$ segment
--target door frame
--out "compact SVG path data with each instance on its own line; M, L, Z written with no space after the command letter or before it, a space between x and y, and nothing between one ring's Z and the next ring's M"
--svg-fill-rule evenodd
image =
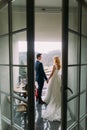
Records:
M34 9L34 0L27 0L27 5L26 3L27 7L26 6L27 11L26 9L27 15L27 66L28 64L27 69L28 85L29 86L28 89L28 130L34 130L35 128L35 110L34 106L35 108L34 103L34 87L35 89L34 84L34 60L35 62L34 57L34 20L35 22L34 17L34 12L35 14ZM30 76L31 75L33 76Z
M68 76L68 34L69 30L68 26L69 16L68 17L69 11L69 0L62 0L62 83L61 90L62 94L61 95L61 118L62 116L61 123L61 130L67 130L67 98L68 82L68 78L67 80ZM81 38L82 34L81 30L82 26L82 5L87 7L87 2L84 0L75 0L78 2L79 6L80 23L80 29L79 33L80 39L80 52L81 50ZM79 108L78 114L78 130L80 129L80 125L79 124L80 124L79 117L80 113L80 109ZM81 55L80 53L79 69L80 72L81 70ZM78 93L79 97L78 95L79 103L79 107L80 107L80 84L79 87L79 95ZM86 94L86 98L87 100L87 96ZM80 75L79 78L80 80ZM87 108L87 103L86 106ZM87 116L86 117L87 119Z
M28 81L27 85L29 86L28 89L28 130L34 130L35 128L35 117L34 100L34 0L25 0L26 4L26 31L27 47L27 81ZM9 47L10 45L9 50L10 50L9 57L11 53L12 54L11 50L12 48L11 43L12 45L12 4L12 0L4 0L0 1L0 9L1 9L6 5L8 5L8 34L5 34L9 36ZM15 98L12 91L13 91L12 84L13 81L11 80L12 78L13 73L12 70L12 55L10 58L10 66L9 64L10 71L9 73L10 77L10 94L12 98ZM11 121L10 126L12 130L13 124L13 107L12 105L13 101L11 98ZM1 97L1 92L0 95ZM0 102L1 104L1 100ZM33 76L30 76L31 75Z
M61 93L62 91L61 98L61 118L62 116L61 123L61 130L66 130L67 128L67 124L66 126L67 122L67 91L66 93L67 89L67 71L68 57L68 50L67 52L68 44L68 0L62 0L62 10L63 8L62 13L62 84L61 88L62 86Z

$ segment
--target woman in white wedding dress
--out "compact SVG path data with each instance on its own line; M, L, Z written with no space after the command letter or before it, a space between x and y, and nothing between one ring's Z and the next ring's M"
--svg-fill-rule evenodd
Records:
M61 69L60 60L58 56L55 56L53 60L54 60L54 63L52 71L50 75L49 80L48 86L46 94L44 101L47 105L46 109L44 113L42 113L42 118L46 119L50 121L55 121L53 120L58 121L62 120L61 119L61 77L59 73L60 73L60 67Z

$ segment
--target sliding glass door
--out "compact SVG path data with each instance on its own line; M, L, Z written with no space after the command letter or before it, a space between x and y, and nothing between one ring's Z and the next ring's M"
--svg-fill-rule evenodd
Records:
M63 61L63 72L62 70L63 77L62 84L63 82L62 91L62 125L61 123L62 130L86 130L87 126L87 31L86 27L87 19L87 3L86 1L74 0L65 0L63 4L63 43L62 47Z
M33 2L26 0L19 0L9 1L5 0L0 2L0 130L29 130L34 129L34 71L33 73L34 67L34 2L32 1ZM32 112L31 110L32 107Z

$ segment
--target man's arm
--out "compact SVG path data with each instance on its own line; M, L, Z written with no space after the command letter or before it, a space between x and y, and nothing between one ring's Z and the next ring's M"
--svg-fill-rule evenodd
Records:
M47 80L48 80L46 75L44 71L43 65L44 64L40 63L40 70L42 74L46 81Z

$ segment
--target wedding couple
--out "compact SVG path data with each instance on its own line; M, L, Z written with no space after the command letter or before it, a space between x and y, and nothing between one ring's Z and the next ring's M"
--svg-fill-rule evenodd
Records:
M55 56L53 59L53 67L50 75L48 79L44 71L43 65L41 61L42 57L42 55L43 54L39 53L37 55L37 60L35 64L36 74L36 80L38 84L38 102L41 104L45 104L43 103L47 104L45 112L43 113L42 118L52 121L57 120L55 121L60 121L61 119L61 94L60 90L61 86L61 78L59 74L60 68L61 70L60 60L58 56ZM47 89L47 90L44 101L43 101L41 97L42 93L42 90L44 85L44 81L45 79L48 84Z

